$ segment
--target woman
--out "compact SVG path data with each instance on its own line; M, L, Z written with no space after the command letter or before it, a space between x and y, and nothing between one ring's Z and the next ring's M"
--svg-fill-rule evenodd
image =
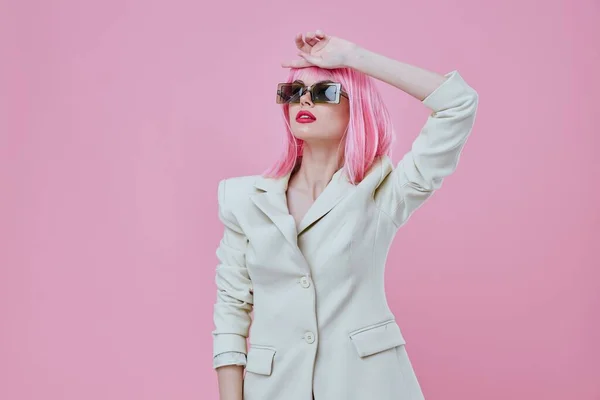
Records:
M281 65L292 69L287 83L278 85L277 102L282 104L290 143L281 160L264 175L229 178L218 183L219 216L226 230L216 253L220 261L216 273L218 293L214 311L214 367L218 372L220 400L415 400L424 398L406 351L404 339L384 294L384 264L395 233L456 168L460 154L474 122L479 96L456 71L441 75L376 54L350 42L318 31L295 37L300 59ZM389 83L423 102L432 112L410 150L395 167L389 157L393 137L389 115L370 77Z

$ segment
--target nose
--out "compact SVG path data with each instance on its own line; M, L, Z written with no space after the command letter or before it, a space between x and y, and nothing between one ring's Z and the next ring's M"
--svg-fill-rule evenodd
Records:
M304 94L300 97L300 101L301 105L313 106L314 104L312 101L312 95L310 91L306 90Z

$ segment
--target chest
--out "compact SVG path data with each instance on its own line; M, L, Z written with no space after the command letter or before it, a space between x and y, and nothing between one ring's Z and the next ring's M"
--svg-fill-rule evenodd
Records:
M295 223L296 227L300 226L301 221L313 205L315 201L312 196L302 192L291 188L286 191L286 198L287 208Z
M242 216L243 228L249 240L246 257L249 273L256 282L280 278L281 274L290 273L296 275L310 273L314 274L327 273L333 276L348 274L353 267L350 257L358 259L357 266L369 265L374 249L372 241L376 238L380 241L385 237L380 230L385 226L367 191L356 190L329 208L323 207L322 198L313 201L307 196L297 196L291 191L270 197L268 205L259 201L260 208L254 203ZM327 267L331 262L341 265L339 268ZM301 225L306 225L305 229L298 229Z
M276 218L278 224L268 221L255 222L252 229L247 230L249 241L246 254L246 263L248 274L255 288L272 288L290 287L303 276L310 276L313 281L319 282L321 288L327 287L324 282L345 282L350 285L363 279L367 280L380 273L380 269L374 269L385 257L393 232L392 226L369 202L361 204L358 197L340 204L302 233L294 238L294 244L286 239L277 225L294 223L291 216Z

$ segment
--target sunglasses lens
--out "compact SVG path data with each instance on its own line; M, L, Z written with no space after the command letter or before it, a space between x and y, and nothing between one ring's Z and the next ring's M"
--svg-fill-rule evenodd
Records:
M277 101L279 103L289 103L298 102L303 93L303 86L298 84L280 84L278 88L278 92Z
M314 85L311 90L311 100L315 103L339 103L341 94L342 96L341 83L323 82ZM281 83L278 85L277 98L277 103L281 104L288 103L298 103L306 91L307 89L304 85L297 83Z
M339 101L339 85L332 83L323 83L321 84L317 84L313 89L313 102L331 103L335 103Z

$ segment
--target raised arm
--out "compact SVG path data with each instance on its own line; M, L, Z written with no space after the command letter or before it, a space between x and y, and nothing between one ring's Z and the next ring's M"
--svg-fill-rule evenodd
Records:
M432 111L418 136L413 143L411 151L405 154L394 170L385 177L378 187L374 194L375 201L382 211L390 216L398 227L407 221L410 216L436 189L440 188L443 180L455 171L461 151L472 129L478 104L478 94L464 80L456 70L443 75L392 59L361 47L349 41L325 34L321 31L306 33L305 39L300 33L295 38L300 59L284 62L281 66L300 68L314 66L325 68L351 68L398 88L419 100Z
M357 47L348 53L346 60L348 66L396 87L419 100L432 111L420 133L414 141L411 150L407 152L397 166L382 182L375 193L375 200L379 207L390 216L398 227L405 223L413 212L429 198L434 191L440 188L444 179L455 171L462 150L473 126L478 104L478 93L470 87L456 70L443 75L385 57L385 56Z

